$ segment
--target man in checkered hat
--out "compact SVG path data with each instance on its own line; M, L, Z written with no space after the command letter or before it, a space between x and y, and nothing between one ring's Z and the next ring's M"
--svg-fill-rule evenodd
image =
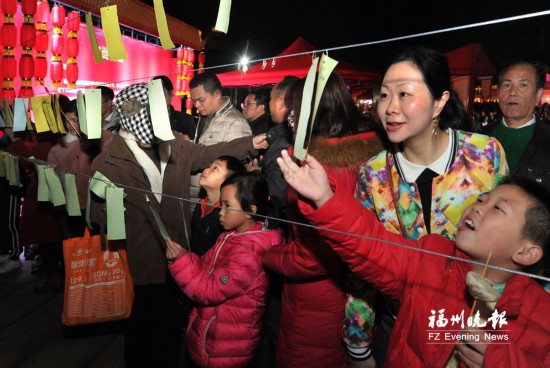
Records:
M180 292L167 271L167 261L165 257L165 241L158 228L144 196L148 197L152 206L159 214L171 238L178 243L188 246L190 212L189 207L189 184L191 171L204 168L221 155L232 155L244 159L248 151L267 147L265 136L245 137L210 146L192 143L177 133L175 140L161 141L154 136L149 107L148 84L140 83L124 88L117 96L114 107L119 115L120 132L114 136L110 147L99 155L92 163L92 172L99 171L118 187L124 188L124 196L126 236L125 244L134 285L135 296L131 314L125 326L125 358L127 366L144 366L177 367L179 363L181 334L184 327L184 314L177 300ZM93 197L91 205L91 221L101 226L106 226L106 204L100 198Z

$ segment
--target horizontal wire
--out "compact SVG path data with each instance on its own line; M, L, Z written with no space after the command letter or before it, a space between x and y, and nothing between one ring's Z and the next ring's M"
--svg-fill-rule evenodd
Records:
M329 229L318 226L266 215L262 215L245 211L229 208L225 209L253 216L285 223L309 228L320 231L332 232L336 233L387 244L425 253L462 262L480 266L486 266L494 269L538 279L543 281L550 282L550 277L532 274L499 266L492 265L470 259L470 260L442 253L395 242L365 235L357 234L339 230ZM108 185L114 185L118 187L135 190L140 192L188 202L192 204L205 204L209 206L221 209L223 207L209 203L202 203L198 201L190 199L144 189L120 183L110 181L106 181L100 178L94 178L94 180L98 180ZM94 176L75 172L65 172L59 169L59 172L83 176L91 180ZM32 162L27 157L11 154L27 161ZM54 163L47 166L55 167Z

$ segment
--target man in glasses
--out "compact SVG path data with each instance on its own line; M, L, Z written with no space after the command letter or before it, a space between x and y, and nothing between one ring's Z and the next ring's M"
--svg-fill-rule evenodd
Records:
M248 94L241 106L244 117L247 119L252 131L252 135L256 135L261 133L265 133L274 126L274 124L269 113L269 96L265 93L261 91L256 91Z
M190 96L199 115L199 119L196 130L194 142L208 146L222 142L227 142L240 137L251 136L252 132L249 123L240 111L234 107L228 96L223 96L221 82L215 74L209 73L202 73L195 76L189 83L190 92ZM191 177L191 188L190 192L191 206L193 211L195 203L199 202L199 195L200 187L198 183L201 171L195 173Z

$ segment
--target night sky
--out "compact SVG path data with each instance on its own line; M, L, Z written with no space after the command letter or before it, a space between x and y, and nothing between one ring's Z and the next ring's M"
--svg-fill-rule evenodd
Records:
M267 1L233 0L228 35L209 32L216 22L219 0L200 0L193 3L186 1L165 1L164 6L167 13L203 31L208 38L206 67L237 63L248 44L248 57L253 60L275 56L289 45L299 36L303 37L318 49L341 47L465 25L550 10L550 2L545 0L455 1L440 1L434 4L428 4L424 1L384 1L346 0L334 1L327 5L305 0L283 0ZM480 42L497 67L501 61L519 55L532 59L539 59L550 65L550 14L533 18L393 42L330 52L330 56L336 59L382 70L393 55L407 45L421 44L438 48L445 52L473 42ZM213 72L228 70L220 69Z

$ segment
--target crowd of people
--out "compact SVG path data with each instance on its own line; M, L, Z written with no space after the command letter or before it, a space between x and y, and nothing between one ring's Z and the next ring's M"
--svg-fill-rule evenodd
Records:
M84 234L89 177L99 172L124 191L125 245L135 293L130 317L124 321L124 355L126 367L435 367L550 366L550 319L543 311L550 307L548 260L550 236L550 127L541 100L547 68L539 62L519 60L504 64L498 74L498 105L486 105L472 118L451 86L449 66L443 52L420 46L401 51L390 61L380 85L380 95L369 118L359 111L343 79L333 72L325 82L313 121L301 116L306 78L285 77L268 92L251 90L238 108L226 95L215 73L199 73L188 85L199 120L172 108L173 86L169 78L160 75L174 139L166 142L154 137L147 83L132 84L115 95L110 88L101 86L102 138L90 140L80 131L76 101L58 97L67 134L16 132L7 127L2 149L19 157L22 187L16 189L0 178L3 235L0 251L0 274L20 269L23 249L37 244L48 274L46 283L36 288L37 293L62 292L64 275L63 240ZM66 210L38 200L36 167L26 159L32 156L51 163L59 175L75 172L82 216L68 216ZM106 201L92 194L88 209L94 233L103 232L107 223ZM301 161L293 156L295 134L306 122L307 157ZM463 317L462 325L447 324L443 315ZM158 213L168 235L161 233L150 207ZM31 223L45 228L29 233Z

